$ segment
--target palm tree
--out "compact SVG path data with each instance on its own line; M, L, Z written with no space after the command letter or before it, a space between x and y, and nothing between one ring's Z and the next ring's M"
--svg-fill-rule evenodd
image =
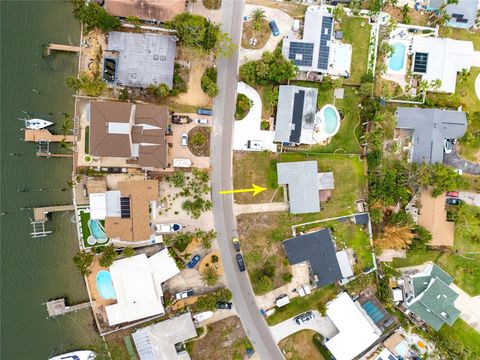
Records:
M403 4L405 5L401 8L400 12L403 18L403 22L405 23L405 20L408 16L410 9L408 5L409 4Z
M460 79L460 82L463 83L463 84L467 82L470 75L470 73L467 68L463 68L460 73L459 75Z
M63 135L66 135L70 130L72 126L71 118L69 114L64 113L64 118L62 124L62 131Z
M215 268L209 266L204 269L201 273L201 278L205 285L209 286L213 286L217 284L219 276Z
M397 8L396 7L398 4L398 0L390 0L390 2L393 8Z
M252 20L253 29L255 30L259 30L261 26L264 19L266 19L265 11L264 10L260 8L256 8L250 13L250 17Z
M69 151L72 151L72 145L67 142L65 138L63 138L59 144L62 149L65 149Z

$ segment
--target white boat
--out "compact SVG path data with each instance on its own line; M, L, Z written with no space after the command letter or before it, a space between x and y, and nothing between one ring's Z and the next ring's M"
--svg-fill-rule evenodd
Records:
M34 119L24 119L25 121L25 127L28 129L36 130L41 129L43 129L52 125L53 125L53 122L52 122L37 118L32 118Z
M180 231L182 229L182 225L175 223L170 223L168 224L156 224L155 227L157 233L172 233Z
M49 360L94 360L96 356L96 355L93 351L85 350L78 350L80 351L76 351L68 353L67 353L49 358Z
M213 312L211 311L206 311L193 315L192 317L195 322L199 323L203 321L208 319L213 316Z

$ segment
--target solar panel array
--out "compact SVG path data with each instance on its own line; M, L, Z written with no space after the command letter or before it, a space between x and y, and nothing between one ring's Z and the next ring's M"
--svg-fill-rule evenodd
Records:
M451 15L454 20L458 23L468 23L468 19L466 17L465 19L463 14L458 14L454 13Z
M426 73L428 60L428 53L417 52L415 53L414 62L414 67L413 71L417 73Z
M301 66L312 66L314 44L312 43L294 42L290 42L289 56L288 56L290 60L293 60L296 65ZM296 59L297 54L302 54L302 59Z
M324 70L328 70L328 63L330 47L329 48L328 44L331 40L333 24L333 18L331 17L323 16L322 19L321 32L320 37L319 54L317 67Z
M130 208L130 198L128 197L121 197L120 200L120 206L121 214L121 218L129 218L131 217Z

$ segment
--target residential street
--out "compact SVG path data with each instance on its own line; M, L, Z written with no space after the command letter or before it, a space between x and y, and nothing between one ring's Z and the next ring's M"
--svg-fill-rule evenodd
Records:
M238 57L238 50L230 58L219 60L217 82L221 91L214 102L214 120L212 138L211 160L212 164L212 197L215 228L218 234L218 240L227 284L233 295L233 301L246 332L259 358L263 360L275 360L284 358L281 353L257 307L247 272L239 272L231 240L236 228L236 223L233 211L232 195L219 195L220 190L232 188L232 143L235 103L235 96L237 85ZM229 33L234 43L239 44L240 40L244 2L240 0L229 0L222 3L222 30Z

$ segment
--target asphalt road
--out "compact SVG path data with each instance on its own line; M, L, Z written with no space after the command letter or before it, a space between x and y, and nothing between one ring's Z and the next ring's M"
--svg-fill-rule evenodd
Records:
M254 295L246 272L239 272L235 257L236 253L232 246L231 239L236 230L236 222L233 211L232 195L219 195L219 190L232 189L232 142L238 66L238 51L236 51L231 58L219 60L217 70L218 70L217 81L220 91L214 102L211 159L212 165L212 196L214 220L227 284L233 295L233 301L245 330L257 354L261 360L275 360L284 359L256 305ZM234 43L240 44L243 11L244 5L244 0L223 0L222 5L222 30L228 32Z

